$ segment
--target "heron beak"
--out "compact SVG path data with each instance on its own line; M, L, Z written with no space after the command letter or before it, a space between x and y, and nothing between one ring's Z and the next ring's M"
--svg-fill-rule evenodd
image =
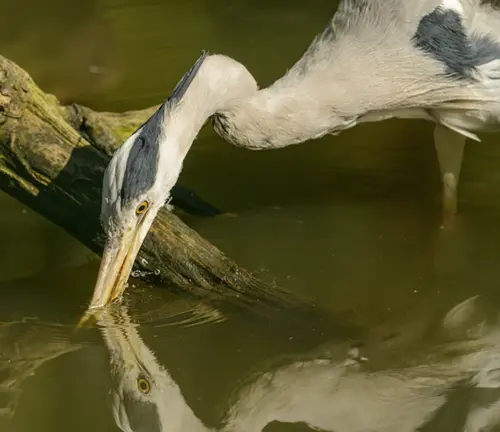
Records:
M137 255L142 243L143 237L141 233L144 228L148 229L140 222L135 229L118 239L110 239L106 242L98 275L96 284L91 302L89 306L89 310L103 307L120 297L126 289L126 284Z

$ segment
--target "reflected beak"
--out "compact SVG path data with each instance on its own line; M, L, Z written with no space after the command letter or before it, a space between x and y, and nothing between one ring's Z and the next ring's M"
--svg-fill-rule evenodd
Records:
M126 289L126 284L142 242L143 238L142 231L149 228L147 225L143 224L144 218L136 227L135 229L118 239L109 240L106 242L99 271L95 288L89 309L94 309L103 307L120 297Z

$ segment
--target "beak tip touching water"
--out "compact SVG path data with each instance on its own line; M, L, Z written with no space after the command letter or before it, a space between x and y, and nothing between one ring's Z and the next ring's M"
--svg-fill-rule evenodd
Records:
M78 322L76 326L77 329L80 329L84 327L90 327L97 322L97 318L93 310L87 310L83 315Z
M98 310L107 306L115 300L120 298L124 292L137 255L144 239L149 229L152 219L147 220L143 217L133 228L123 231L118 235L108 238L105 244L96 283L91 301L87 309L87 313L94 313Z
M88 312L103 308L111 303L122 295L126 288L126 283L129 276L137 254L140 244L138 244L136 232L134 232L130 235L124 236L117 240L108 240L105 245L95 287L91 301L88 307Z

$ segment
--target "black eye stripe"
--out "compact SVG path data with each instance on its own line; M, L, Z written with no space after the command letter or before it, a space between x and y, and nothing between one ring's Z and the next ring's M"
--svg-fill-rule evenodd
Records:
M164 118L164 108L160 109L142 129L132 145L130 151L125 172L121 193L122 201L133 201L149 190L154 184L156 179L159 148L159 136L161 129L161 125Z
M204 51L196 62L177 84L172 93L165 103L161 105L155 113L141 126L137 130L138 135L132 144L129 153L121 190L121 195L122 203L131 203L153 187L158 173L158 165L159 141L166 114L170 106L179 102L186 92L199 70L207 55Z

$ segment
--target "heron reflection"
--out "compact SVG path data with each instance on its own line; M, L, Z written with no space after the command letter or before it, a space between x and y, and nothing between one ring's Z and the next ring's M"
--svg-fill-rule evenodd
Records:
M440 323L438 331L441 343L436 343L432 349L403 362L395 361L393 366L378 368L371 359L387 348L368 343L363 348L348 351L343 358L314 357L306 361L294 361L260 373L236 391L218 430L226 432L259 432L272 422L303 423L314 429L335 432L449 432L482 432L498 430L500 424L500 321L489 322L478 312L479 298L471 298L453 308ZM100 318L103 336L109 351L113 386L112 393L113 416L119 428L124 432L161 431L207 432L216 430L208 427L197 417L183 396L180 388L142 340L125 307L117 306L103 312Z
M179 387L164 367L160 365L153 353L143 341L137 330L137 326L132 323L125 306L117 306L104 311L99 315L99 323L102 327L102 334L109 352L112 388L111 393L111 404L113 416L117 425L123 432L195 431L209 431L195 415L186 402Z

